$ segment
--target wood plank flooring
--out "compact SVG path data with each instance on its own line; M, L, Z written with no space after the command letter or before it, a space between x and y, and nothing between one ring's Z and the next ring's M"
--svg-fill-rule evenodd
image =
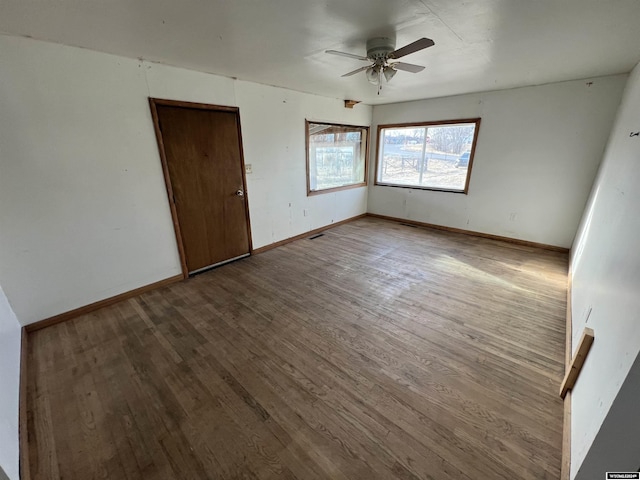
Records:
M329 230L315 240L301 240L103 309L96 313L28 334L28 428L31 471L33 479L430 479L434 480L557 479L560 474L563 405L557 393L563 375L567 255L452 233L411 227L378 219L364 218Z

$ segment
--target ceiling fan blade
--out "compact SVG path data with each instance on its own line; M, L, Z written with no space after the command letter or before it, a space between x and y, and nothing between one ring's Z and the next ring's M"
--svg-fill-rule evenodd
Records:
M326 50L325 53L335 55L342 56L350 58L352 58L364 61L368 61L368 58L362 56L344 52L342 52L334 50Z
M369 65L367 66L362 67L350 72L343 75L341 76L343 77L347 77L356 74L369 68L370 67Z
M420 72L426 68L423 66L412 64L400 62L396 62L396 63L389 64L394 68L398 70L407 71L407 72L416 73Z
M394 51L389 54L389 58L393 58L396 59L418 51L432 46L435 44L434 41L428 38L422 38L401 48Z

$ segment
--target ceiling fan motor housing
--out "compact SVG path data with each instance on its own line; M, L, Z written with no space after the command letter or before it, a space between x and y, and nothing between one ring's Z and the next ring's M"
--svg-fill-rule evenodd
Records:
M366 43L367 58L377 63L383 63L387 58L389 54L395 50L395 40L385 37L370 38Z

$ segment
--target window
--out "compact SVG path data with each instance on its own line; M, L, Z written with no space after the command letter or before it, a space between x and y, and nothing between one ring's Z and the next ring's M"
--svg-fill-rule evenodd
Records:
M480 118L411 124L383 125L378 126L378 141L376 179L376 185L415 188L462 193L467 193L480 122Z
M308 195L312 195L341 189L357 187L366 185L366 160L367 156L369 127L341 125L306 121L307 159L307 187Z

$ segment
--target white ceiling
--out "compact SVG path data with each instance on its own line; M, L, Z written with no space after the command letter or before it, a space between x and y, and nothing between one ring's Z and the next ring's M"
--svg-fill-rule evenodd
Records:
M131 57L144 59L332 97L355 99L371 104L387 103L583 78L630 71L640 60L640 0L184 0L0 0L0 33L19 35ZM357 60L324 54L325 49L333 49L364 55L367 37L395 34L398 48L421 37L433 38L435 46L403 58L406 62L426 65L426 69L418 75L400 71L379 97L362 73L346 79L339 76L364 64Z

